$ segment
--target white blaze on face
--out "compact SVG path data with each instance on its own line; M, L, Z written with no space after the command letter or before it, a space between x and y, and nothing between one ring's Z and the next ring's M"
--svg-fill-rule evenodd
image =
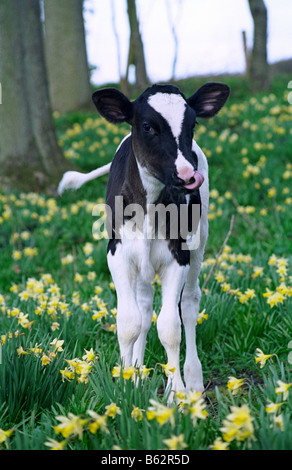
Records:
M193 167L189 161L184 157L179 147L179 139L182 129L186 107L186 102L182 96L178 94L160 93L160 92L150 96L148 100L148 104L166 120L170 127L177 144L177 157L175 162L176 168L178 173L183 168L187 167L193 169Z

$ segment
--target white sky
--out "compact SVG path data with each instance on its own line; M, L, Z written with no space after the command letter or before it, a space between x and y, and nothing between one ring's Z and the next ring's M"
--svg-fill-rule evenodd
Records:
M171 79L174 54L174 42L169 21L171 17L176 25L179 45L176 73L177 78L200 74L227 72L243 72L245 67L241 31L246 30L248 45L252 46L253 24L248 5L248 0L136 0L146 60L147 72L151 81L157 82ZM129 30L126 6L126 0L85 0L85 23L89 64L98 67L91 80L96 84L119 81L117 43L113 32L112 5L114 5L116 27L119 38L122 74L125 73L128 52ZM268 58L270 62L292 57L292 0L265 0L268 10Z

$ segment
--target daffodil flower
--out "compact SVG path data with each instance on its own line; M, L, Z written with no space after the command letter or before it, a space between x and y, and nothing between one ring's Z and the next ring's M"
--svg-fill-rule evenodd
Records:
M10 437L14 430L13 428L6 431L0 428L0 446L4 442L7 447L7 442L9 437Z
M164 439L163 441L167 446L169 450L181 450L187 447L187 445L184 441L184 434L180 434L179 436L171 435L172 436L168 439Z
M140 409L140 408L133 405L133 409L131 413L131 417L137 422L142 420L143 418L143 411L145 410Z
M284 403L275 403L271 402L267 405L266 406L266 412L269 414L276 414L279 409L283 404Z
M43 444L51 448L51 450L64 450L65 445L67 444L67 440L66 439L62 441L57 441L51 438L48 438L48 441L47 441Z
M260 368L263 368L266 363L267 360L273 356L275 356L275 354L264 354L262 350L258 348L256 350L256 354L255 359L256 363L260 363Z
M152 406L150 406L147 411L146 414L148 420L156 419L159 424L162 425L169 421L172 426L174 425L174 416L175 410L174 406L173 408L165 406L158 402L153 399L149 399Z
M115 418L117 414L120 414L121 416L121 411L119 407L115 404L117 403L111 403L104 408L106 408L106 412L105 415L111 417L111 418Z
M228 442L224 442L219 436L218 438L216 438L212 446L211 445L211 449L216 450L228 450Z
M243 384L245 379L238 379L234 377L229 377L227 384L228 391L229 389L233 395L236 395L239 391L241 388Z
M81 439L83 434L84 426L87 422L89 420L85 419L84 419L79 416L73 414L73 413L69 412L67 417L65 416L57 416L56 419L61 423L58 425L54 426L54 429L56 433L57 434L61 433L63 437L67 438L73 435L78 435L79 439Z
M87 410L87 412L93 420L93 422L89 423L87 427L92 434L95 434L99 429L107 433L109 432L107 428L107 416L105 415L103 416L96 413L95 411L91 410Z
M171 364L170 363L164 364L158 363L162 368L166 376L167 377L168 377L174 373L176 368Z
M277 394L283 394L283 400L286 400L289 394L289 390L292 385L292 383L286 383L280 380L277 381L277 382L279 386L275 388L276 395Z
M223 434L223 438L227 443L235 439L239 441L242 441L246 439L250 439L254 436L253 418L250 413L250 408L245 404L240 407L232 406L231 408L231 412L226 418L223 422L223 427L220 429Z

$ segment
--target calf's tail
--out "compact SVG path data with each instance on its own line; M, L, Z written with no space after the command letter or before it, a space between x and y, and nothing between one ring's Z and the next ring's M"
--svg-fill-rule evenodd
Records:
M58 188L58 192L60 196L64 191L70 189L76 190L78 189L87 182L109 173L111 165L110 163L85 174L80 172L74 171L67 171L63 176L60 182Z

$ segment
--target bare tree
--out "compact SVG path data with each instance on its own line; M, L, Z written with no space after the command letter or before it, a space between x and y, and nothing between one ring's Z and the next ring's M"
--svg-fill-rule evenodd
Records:
M83 14L83 0L44 0L45 22L45 49L48 72L50 96L53 109L62 112L66 112L87 107L91 101L91 92L86 47Z
M58 145L53 122L49 96L43 45L43 37L41 24L39 0L0 0L0 74L2 85L2 103L0 107L0 171L1 179L23 190L36 190L57 182L64 170L68 169L69 165L63 156L61 149Z
M175 77L176 68L178 56L178 45L179 47L178 40L177 27L179 23L179 19L180 20L183 7L183 0L177 0L177 13L174 18L171 12L171 4L170 0L166 0L166 7L170 26L174 42L174 55L172 71L172 79L176 78Z
M128 58L127 68L126 75L126 79L128 82L129 69L130 65L134 65L136 72L136 81L135 85L140 89L144 89L148 83L146 68L143 43L139 28L139 23L137 15L136 4L135 0L127 0L127 9L129 21L130 29L130 38Z
M267 27L268 15L266 6L263 0L248 0L250 9L254 24L253 46L249 63L249 73L252 91L259 91L268 89L270 83L269 76L269 66L267 60Z

